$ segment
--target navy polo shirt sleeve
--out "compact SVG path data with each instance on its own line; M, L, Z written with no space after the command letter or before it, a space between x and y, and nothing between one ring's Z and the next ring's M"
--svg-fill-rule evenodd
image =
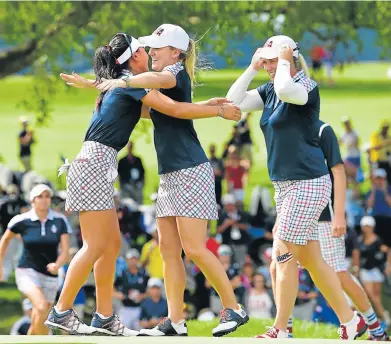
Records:
M15 215L10 221L7 227L9 229L14 233L16 234L20 234L22 233L24 228L23 227L22 222L23 224L23 219L22 215Z
M323 128L320 138L319 144L323 152L329 168L332 168L339 164L343 164L343 162L340 151L339 147L338 140L332 128L328 125Z
M72 229L66 217L64 216L61 217L62 219L61 234L72 234Z
M267 83L263 85L262 85L257 88L257 90L262 99L263 103L266 104L267 93L268 83Z
M148 89L140 88L129 87L123 89L125 94L131 97L137 101L141 101L141 100L149 91Z

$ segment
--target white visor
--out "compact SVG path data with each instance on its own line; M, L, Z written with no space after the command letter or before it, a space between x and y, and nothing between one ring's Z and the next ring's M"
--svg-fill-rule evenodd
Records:
M117 58L117 62L120 64L122 64L128 60L132 55L135 52L141 47L143 47L143 46L136 38L132 37L131 38L131 46L126 49L124 53Z

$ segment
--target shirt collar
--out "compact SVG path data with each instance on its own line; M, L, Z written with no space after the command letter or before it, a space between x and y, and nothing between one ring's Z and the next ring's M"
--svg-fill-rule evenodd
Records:
M292 79L293 79L294 82L296 82L305 77L304 71L302 70L301 70L295 74Z
M31 212L31 216L30 217L31 221L39 221L39 218L34 208L33 208L29 211ZM49 208L48 214L46 220L53 220L54 218L53 211L50 209Z

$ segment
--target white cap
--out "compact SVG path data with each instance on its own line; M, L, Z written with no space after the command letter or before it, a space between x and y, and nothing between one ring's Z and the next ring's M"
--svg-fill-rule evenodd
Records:
M219 256L227 256L227 255L231 256L232 254L232 249L227 245L221 245L218 249L217 253L218 253Z
M146 46L153 48L161 48L169 46L179 49L183 51L187 51L189 45L190 39L188 34L180 26L169 24L162 24L151 35L147 36L139 37L139 41Z
M117 58L117 60L118 64L122 64L128 60L140 47L143 47L143 45L135 38L131 36L128 37L132 38L130 40L130 47L127 48L124 53Z
M287 36L281 35L273 36L268 39L265 43L263 47L259 49L259 57L267 59L273 59L279 56L281 48L285 45L289 45L293 50L293 56L298 58L299 54L299 49L297 44L294 40Z
M385 178L387 177L387 173L385 169L381 168L379 168L374 171L373 175L376 179L376 177L381 178Z
M140 254L137 249L129 249L131 250L127 251L125 256L127 260L128 259L137 258L137 260L140 256Z
M225 194L222 198L222 204L225 205L232 204L236 204L236 200L234 195L230 194Z
M156 287L161 288L163 287L163 283L161 279L157 278L151 278L148 280L147 287L149 288Z
M360 225L363 226L375 227L376 223L375 219L371 216L366 216L362 217L362 218L360 222Z
M39 184L35 186L34 186L31 191L30 194L30 202L32 202L33 201L35 197L40 196L44 191L48 191L51 197L53 196L53 192L51 188L45 184Z
M31 302L28 298L27 298L22 301L22 307L23 311L27 311L32 309L33 307L32 303Z

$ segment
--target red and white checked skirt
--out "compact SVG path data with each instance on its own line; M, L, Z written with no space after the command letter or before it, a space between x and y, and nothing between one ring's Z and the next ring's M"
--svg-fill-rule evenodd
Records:
M195 167L180 170L160 175L160 182L157 199L156 214L157 217L167 217L171 216L180 217L188 217L202 219L218 219L218 212L215 193L214 176L213 170L210 163L206 162Z
M332 237L332 222L328 221L319 221L318 225L319 235L319 239L321 250L322 256L326 263L334 269L334 271L339 272L347 271L346 256L345 237L343 236L336 238Z
M84 142L81 150L70 165L67 175L67 192L65 209L69 211L96 211L110 209L114 208L114 182L118 175L117 168L117 151L113 148L97 142L89 141Z
M276 233L278 239L300 245L306 245L309 240L319 240L318 220L322 212L329 202L331 195L332 184L328 174L315 179L307 180L279 181L273 181L275 192L275 200L279 223Z

